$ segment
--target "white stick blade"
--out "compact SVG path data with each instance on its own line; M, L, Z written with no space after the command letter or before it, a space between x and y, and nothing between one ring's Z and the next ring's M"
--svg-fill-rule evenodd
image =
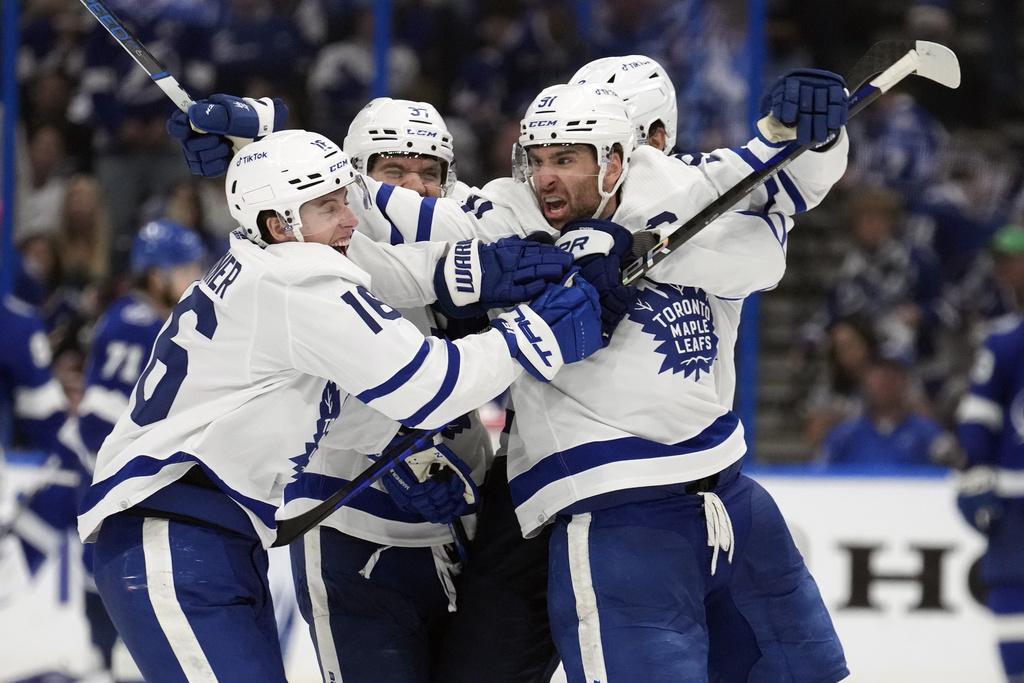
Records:
M959 62L954 52L946 46L932 42L918 40L915 49L921 59L916 71L918 75L955 90L960 85L961 77Z

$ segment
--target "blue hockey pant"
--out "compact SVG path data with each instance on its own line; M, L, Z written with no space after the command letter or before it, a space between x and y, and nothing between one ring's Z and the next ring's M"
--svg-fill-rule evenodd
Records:
M441 550L428 547L411 548L383 546L348 535L329 527L319 526L291 545L293 573L299 610L308 625L317 651L324 680L348 683L370 683L380 681L392 683L429 683L434 672L443 630L450 616L449 607L454 588L447 563L440 556ZM447 574L448 590L441 578Z
M987 604L994 616L994 622L1003 666L1009 680L1024 683L1024 498L1005 499L1003 513L993 524L990 530L988 547L981 563L981 575L988 589Z
M445 632L437 683L536 683L549 680L559 660L551 637L547 609L548 546L552 526L547 526L535 537L524 540L510 494L506 469L506 456L496 457L485 482L482 497L486 502L480 510L475 537L470 548L468 563L459 579L458 608Z
M701 495L683 494L558 517L551 539L548 601L552 632L570 683L679 683L775 683L832 683L848 676L843 651L820 594L799 553L778 508L767 492L749 477L732 473L713 489L729 514L735 537L731 563L726 548L720 548L715 573L711 574L712 555Z
M285 672L267 577L268 557L258 540L240 534L159 518L117 514L105 519L96 543L94 569L97 588L112 620L147 683L285 683Z

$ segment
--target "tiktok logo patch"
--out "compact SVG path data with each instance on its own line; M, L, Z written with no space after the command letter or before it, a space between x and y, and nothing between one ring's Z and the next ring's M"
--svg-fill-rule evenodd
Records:
M708 373L717 355L718 338L715 333L713 317L706 293L701 289L676 285L655 284L641 289L628 315L631 320L640 324L645 332L654 336L660 343L656 350L666 356L659 373L670 370L674 373L683 372L685 377L700 380L701 372Z

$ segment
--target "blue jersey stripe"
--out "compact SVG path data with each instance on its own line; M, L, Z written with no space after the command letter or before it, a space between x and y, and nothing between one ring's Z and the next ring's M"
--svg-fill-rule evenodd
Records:
M400 244L404 243L404 238L389 216L386 209L394 189L394 187L386 184L381 184L376 196L376 200L377 206L382 216L387 220L391 227L391 244Z
M645 460L683 455L710 449L722 443L735 432L739 424L737 415L730 411L720 417L697 436L676 444L668 445L636 437L627 437L606 441L587 443L547 457L526 472L515 477L509 483L513 500L518 506L544 487L552 483L610 463L635 460Z
M238 504L255 514L266 527L272 529L276 527L275 514L277 510L276 506L244 496L228 486L192 454L179 451L163 460L141 455L132 459L113 476L102 481L94 483L87 491L80 506L80 513L86 513L107 497L114 488L129 479L152 477L168 466L185 462L191 462L201 466L210 479L228 496ZM198 511L196 517L200 519Z
M431 237L431 229L436 202L435 198L429 197L421 200L417 226L416 241L420 242L425 241L430 241Z
M417 426L442 403L449 398L457 383L461 367L461 357L458 347L449 340L443 340L448 350L448 365L444 379L436 395L417 412L400 422L408 426Z
M778 184L773 176L767 180L764 186L768 196L765 204L763 208L763 212L770 212L776 201L776 196L779 190Z
M405 366L384 383L360 393L356 397L364 403L368 403L377 398L389 394L407 382L424 363L429 352L429 344L424 341L414 358Z
M795 208L795 213L800 213L807 210L806 200L801 195L794 182L785 171L780 171L776 176L784 189L792 200Z
M785 245L787 234L785 228L785 220L782 218L783 224L781 231L777 228L773 219L777 215L771 214L767 214L750 211L741 211L737 213L761 219L766 223L781 246Z
M733 149L752 169L757 170L764 168L765 164L753 153L746 147Z

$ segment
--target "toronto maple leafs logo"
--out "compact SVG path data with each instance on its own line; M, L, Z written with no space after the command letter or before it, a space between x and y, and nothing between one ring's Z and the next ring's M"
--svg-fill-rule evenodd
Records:
M312 440L305 443L305 452L291 459L295 465L294 470L297 475L306 468L312 455L316 450L320 441L328 431L332 423L340 414L341 401L340 392L334 382L328 381L325 385L319 406L319 414Z
M652 335L660 344L655 349L666 357L659 372L670 370L674 373L683 372L685 377L700 380L701 372L708 373L717 355L718 338L715 334L713 316L706 293L701 289L677 285L654 284L646 287L640 291L628 315L631 320L640 324L644 332Z

